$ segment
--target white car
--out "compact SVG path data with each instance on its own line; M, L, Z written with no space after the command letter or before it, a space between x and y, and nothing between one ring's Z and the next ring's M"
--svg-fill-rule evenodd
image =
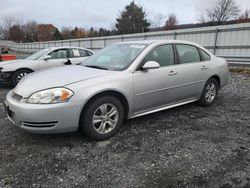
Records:
M6 83L11 83L15 86L18 82L28 74L36 71L48 68L61 66L69 64L79 64L84 61L87 57L93 55L94 52L88 49L77 47L54 47L50 48L44 49L33 54L25 59L19 60L14 60L10 61L0 62L0 83L2 82Z

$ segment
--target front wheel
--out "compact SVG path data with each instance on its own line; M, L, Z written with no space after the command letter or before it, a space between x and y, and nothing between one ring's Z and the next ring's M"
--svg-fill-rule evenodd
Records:
M202 94L198 102L200 105L205 106L210 106L214 103L216 98L217 98L219 87L217 80L213 78L210 78L206 83L203 90Z
M26 76L32 72L33 71L27 70L23 69L25 70L20 70L15 72L12 76L12 82L13 86L15 86Z
M91 103L86 106L86 110L82 113L80 121L79 130L84 134L90 138L96 140L105 140L109 138L114 135L118 131L121 126L123 122L124 116L124 111L123 107L121 103L117 98L110 96L104 96L92 101Z

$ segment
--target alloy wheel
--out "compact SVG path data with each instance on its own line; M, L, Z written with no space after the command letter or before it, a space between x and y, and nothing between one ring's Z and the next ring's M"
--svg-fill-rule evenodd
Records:
M28 73L24 72L20 73L17 77L17 83L21 81L24 77L28 75Z
M217 93L217 89L215 83L212 82L208 84L206 90L205 95L206 101L210 103L213 102L214 98L215 99Z
M112 104L108 103L105 103L98 107L95 111L92 118L92 124L96 132L100 134L105 134L109 133L113 130L114 130L117 125L119 118L119 112L117 108Z

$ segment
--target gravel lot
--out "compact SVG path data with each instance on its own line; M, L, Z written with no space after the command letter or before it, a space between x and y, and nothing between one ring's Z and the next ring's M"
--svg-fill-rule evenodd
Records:
M108 141L100 142L94 142L82 137L77 133L58 135L38 135L22 132L7 121L2 111L0 113L0 187L224 187L250 187L250 75L232 74L229 84L220 92L219 97L215 105L206 109L195 104L190 104L127 121L119 133ZM0 91L0 104L4 100L6 93L11 89L6 87Z

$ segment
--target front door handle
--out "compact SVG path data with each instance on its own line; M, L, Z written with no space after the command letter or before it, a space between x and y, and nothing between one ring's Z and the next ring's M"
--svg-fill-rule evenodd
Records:
M205 70L208 69L204 64L201 69L201 70Z
M171 71L167 74L170 76L176 75L178 73L174 71Z

